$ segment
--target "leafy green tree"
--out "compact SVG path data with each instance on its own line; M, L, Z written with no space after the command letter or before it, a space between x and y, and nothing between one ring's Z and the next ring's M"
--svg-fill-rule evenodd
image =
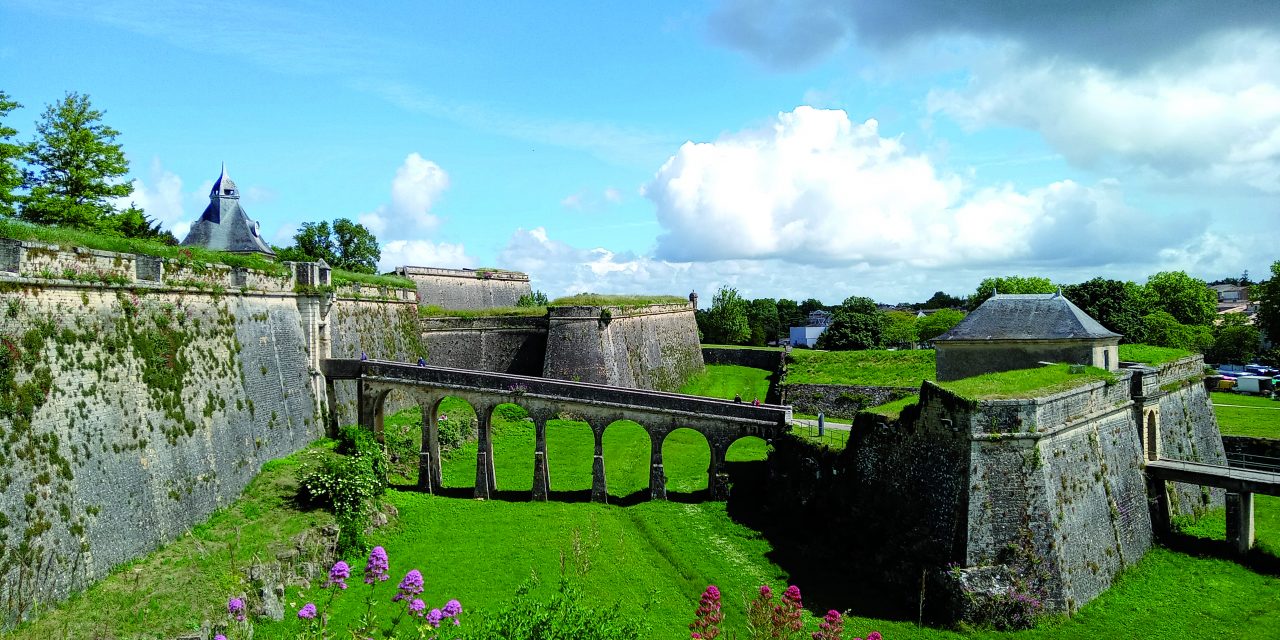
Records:
M535 290L528 294L521 295L517 302L517 307L545 307L549 305L549 298L545 293L539 290Z
M738 292L735 287L721 286L713 297L711 308L706 312L703 330L705 340L712 344L744 344L750 339L751 335L747 312L748 303Z
M1249 324L1246 315L1239 313L1230 313L1219 316L1220 322L1212 328L1213 346L1206 354L1206 359L1215 363L1233 363L1244 364L1252 361L1262 350L1261 332L1255 327Z
M1147 344L1183 349L1203 353L1213 347L1213 336L1209 327L1201 325L1189 325L1181 323L1171 314L1161 309L1143 317L1144 333Z
M917 333L920 341L929 341L945 333L964 319L966 313L952 309L946 308L925 316L917 321Z
M750 333L749 344L756 346L763 346L777 337L779 330L779 321L776 301L772 299L754 299L749 302L747 310Z
M807 317L800 309L796 301L785 299L779 299L777 302L777 311L779 327L779 337L788 337L790 327L795 327L804 326L807 321Z
M1162 310L1168 313L1180 323L1186 325L1198 325L1207 327L1213 324L1217 308L1217 297L1215 292L1207 286L1205 282L1189 275L1182 271L1156 273L1149 277L1143 289L1143 297L1145 305L1149 311Z
M916 306L922 309L936 309L961 307L966 303L965 299L955 296L949 295L942 291L937 291L926 301Z
M37 125L38 137L27 149L27 161L35 170L29 181L30 190L23 203L20 218L35 223L89 229L100 228L104 220L116 213L112 200L129 196L133 189L132 184L123 178L128 172L128 163L120 145L115 142L118 131L102 123L103 112L91 108L88 96L71 92L60 101L47 107Z
M983 280L979 285L976 292L968 298L968 310L975 309L995 293L1006 294L1023 294L1054 293L1057 289L1048 278L1038 277L1007 276L1003 277L990 277Z
M806 323L808 316L813 311L826 309L825 305L820 301L810 297L799 304L799 309L805 319Z
M823 332L815 346L819 349L838 350L854 350L873 349L881 346L884 320L874 301L868 297L852 296L844 301L833 313L831 325Z
M1254 286L1251 292L1251 298L1258 300L1258 311L1256 317L1256 323L1269 341L1274 344L1280 344L1280 261L1276 261L1270 266L1271 278L1261 282Z
M1106 279L1098 277L1082 283L1063 287L1064 296L1108 329L1123 335L1122 342L1137 343L1144 343L1143 326L1144 304L1142 288L1133 282Z
M160 241L171 246L177 245L179 241L171 231L162 229L160 223L145 215L143 210L132 204L128 209L107 216L100 221L97 228L103 232L130 238L137 238Z
M914 345L918 340L917 327L918 320L915 313L893 310L883 313L883 329L881 338L884 345L901 347Z
M345 218L339 218L331 224L324 221L303 223L295 234L293 246L277 250L277 259L284 261L314 261L322 259L334 268L361 273L375 273L377 262L381 255L376 237L366 228Z
M18 130L3 124L7 115L22 106L0 90L0 217L10 217L17 214L21 198L17 192L23 186L24 178L19 162L29 151L29 145L13 142Z

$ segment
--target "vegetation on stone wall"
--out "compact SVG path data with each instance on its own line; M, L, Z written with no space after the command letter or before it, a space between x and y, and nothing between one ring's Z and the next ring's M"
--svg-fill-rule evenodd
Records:
M551 301L549 306L602 306L619 307L625 310L629 310L651 305L674 304L687 304L688 300L677 296L663 295L648 295L628 294L612 295L589 293L582 293L574 295L558 298Z
M923 380L936 379L934 350L901 350L829 351L793 350L788 355L787 372L785 382L789 384L825 384L911 387L918 388Z

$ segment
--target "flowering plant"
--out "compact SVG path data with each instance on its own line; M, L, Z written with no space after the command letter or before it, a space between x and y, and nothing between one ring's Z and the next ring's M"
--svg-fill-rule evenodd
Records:
M354 638L372 638L376 635L386 638L397 637L402 620L408 619L421 640L444 640L454 635L440 630L460 626L462 607L458 600L452 598L440 608L430 608L419 596L424 590L424 579L419 569L411 569L400 582L395 595L388 601L397 607L389 626L384 628L379 622L374 606L386 602L385 598L377 598L375 592L379 584L388 580L390 567L386 550L379 546L371 550L364 571L364 583L369 587L365 596L365 610L349 631ZM311 640L327 640L344 634L333 634L330 628L330 611L336 598L348 588L346 582L351 576L350 566L344 561L338 561L332 567L324 587L329 594L322 608L314 602L307 602L298 609L296 616L301 624L299 638ZM236 623L244 628L243 638L252 637L251 623L246 622L245 603L241 598L233 597L228 602L228 613ZM229 640L226 636L219 634L214 640Z

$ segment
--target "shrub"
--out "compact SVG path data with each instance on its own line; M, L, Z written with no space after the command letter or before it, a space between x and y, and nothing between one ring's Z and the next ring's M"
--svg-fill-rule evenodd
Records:
M386 487L389 462L384 451L371 434L355 426L347 426L340 431L336 455L327 456L315 467L305 472L300 480L300 490L304 500L332 510L339 526L338 555L344 555L353 552L362 552L367 546L363 532L368 525L372 500L383 493Z

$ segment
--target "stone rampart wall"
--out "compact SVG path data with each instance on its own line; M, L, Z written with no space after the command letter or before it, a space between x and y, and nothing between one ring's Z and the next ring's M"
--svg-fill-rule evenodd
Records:
M438 366L535 376L542 375L547 345L547 317L508 316L504 317L460 318L422 318L422 338L429 355L427 363Z
M305 308L319 304L319 298L280 294L221 295L209 292L61 282L37 279L0 279L5 292L0 324L0 397L1 468L0 511L7 517L0 529L0 600L10 604L10 617L28 612L35 603L57 600L107 574L112 568L169 541L237 497L265 461L292 453L322 433L303 318Z
M781 389L781 404L792 404L797 413L815 415L821 412L826 416L853 419L860 410L893 401L915 393L917 389L909 387L890 387L858 385L782 384Z
M651 305L637 308L601 307L554 307L549 309L547 346L543 377L655 390L675 391L691 376L702 371L704 366L693 311L691 305Z
M421 304L453 310L474 310L501 307L515 307L521 296L531 294L528 276L522 273L503 271L443 269L410 266L397 269L396 273L415 281Z
M331 356L335 358L360 358L362 353L371 359L415 363L419 357L430 359L431 354L422 336L417 303L351 298L337 298L328 314L327 334L331 345ZM331 409L336 414L339 424L351 424L358 421L356 383L349 381L337 381L335 404ZM411 399L394 392L386 401L385 412L389 415L412 404Z

